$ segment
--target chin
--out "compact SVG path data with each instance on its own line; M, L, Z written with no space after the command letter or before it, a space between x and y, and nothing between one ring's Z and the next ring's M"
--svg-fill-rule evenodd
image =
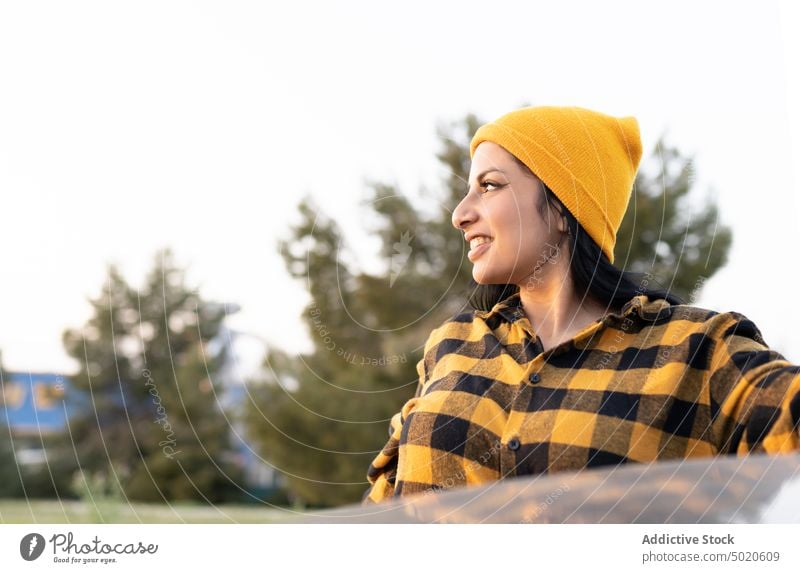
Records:
M477 265L473 267L472 274L473 280L480 285L503 284L510 284L511 277L510 277L509 273L501 273L487 269L481 269Z
M484 270L480 269L478 265L474 265L472 271L472 277L475 282L480 285L490 284L486 279L486 274Z

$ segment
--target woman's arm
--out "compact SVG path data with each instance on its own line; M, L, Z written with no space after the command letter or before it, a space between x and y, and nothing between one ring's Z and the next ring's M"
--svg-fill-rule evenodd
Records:
M714 320L718 323L714 329L714 347L711 354L709 387L712 413L712 431L719 453L741 454L756 453L780 453L797 451L800 447L800 366L792 365L779 353L769 349L756 325L745 316L734 311L715 316Z
M424 363L424 354L417 364L418 382L415 395L404 404L400 411L394 414L390 421L389 430L389 439L380 452L371 463L367 472L367 476L370 486L362 497L362 505L370 505L391 498L394 493L397 468L399 443L403 424L413 410L427 380Z

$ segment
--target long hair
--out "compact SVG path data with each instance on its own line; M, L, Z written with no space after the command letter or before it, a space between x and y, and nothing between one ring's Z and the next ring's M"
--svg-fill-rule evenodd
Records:
M545 194L544 200L540 202L540 214L544 214L552 202L567 222L568 233L565 238L571 255L569 265L569 275L578 298L588 297L614 311L619 311L633 296L646 295L652 300L663 298L671 304L685 304L684 300L667 290L648 288L648 284L655 282L654 277L647 273L637 273L625 271L613 265L605 254L553 192L541 181ZM479 284L470 278L468 303L476 310L488 311L498 302L519 291L519 286L511 284ZM530 169L514 156L518 164L530 174Z

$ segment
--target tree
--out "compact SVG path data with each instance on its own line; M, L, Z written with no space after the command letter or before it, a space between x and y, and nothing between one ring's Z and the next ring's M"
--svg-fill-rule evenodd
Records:
M80 418L70 423L71 443L59 452L60 459L72 458L84 473L101 476L121 490L128 499L147 501L204 500L217 503L236 494L240 474L227 460L227 423L217 397L221 389L216 377L225 355L208 353L208 342L218 334L224 315L222 307L208 302L185 284L185 272L175 265L171 250L165 249L159 253L141 291L131 288L113 264L108 269L108 278L99 297L90 301L94 314L82 328L67 330L63 336L66 352L81 363L80 372L71 378L74 385L90 395L90 407Z
M300 222L291 228L289 237L278 244L289 273L306 287L312 299L303 316L315 346L310 354L294 357L272 347L264 360L271 376L251 383L246 422L261 454L284 472L290 492L301 502L321 507L358 501L366 489L366 467L386 441L389 418L413 395L418 380L415 368L430 330L466 306L471 270L462 235L452 228L450 212L464 194L470 164L468 140L482 122L471 113L461 121L436 129L442 146L437 156L446 174L440 192L432 194L434 205L416 206L394 187L370 181L365 220L374 222L371 230L380 240L380 254L386 262L384 274L372 275L352 269L342 231L306 196L299 205ZM709 278L724 262L731 232L717 225L712 251L711 225L716 223L716 207L709 205L703 216L690 222L684 236L683 204L690 182L688 161L673 149L666 150L661 172L652 178L637 175L636 192L618 238L616 260L630 270L649 271L678 294L687 295L700 273ZM653 240L643 229L654 231Z
M704 282L725 265L732 240L731 229L719 223L718 207L707 197L701 211L693 209L688 197L694 182L694 163L692 158L683 156L677 148L665 144L663 135L656 144L651 156L658 168L652 175L640 169L626 214L622 222L615 248L615 260L620 267L637 272L650 272L672 291L688 301L697 297Z

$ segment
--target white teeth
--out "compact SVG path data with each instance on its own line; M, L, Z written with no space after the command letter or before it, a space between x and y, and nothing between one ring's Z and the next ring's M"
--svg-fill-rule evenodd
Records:
M488 237L482 236L478 236L480 237L473 238L470 242L470 248L473 249L482 244L486 243L491 242L492 239Z

